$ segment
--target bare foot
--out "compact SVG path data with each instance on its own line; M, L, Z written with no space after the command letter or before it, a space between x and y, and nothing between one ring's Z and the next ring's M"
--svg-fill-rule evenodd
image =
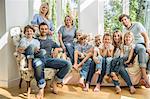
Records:
M85 88L83 88L83 92L84 91L88 92L89 88L89 83L86 83Z
M39 92L36 97L38 98L36 99L43 99L44 97L44 88L43 88L39 90Z
M100 90L100 84L97 84L95 88L94 87L94 92L99 92Z
M78 70L78 64L74 64L76 65L73 65L73 67L77 72Z
M84 80L85 79L81 77L79 81L80 86L83 88L85 87Z
M52 91L54 94L58 94L57 85L56 81L54 80L52 83L52 87L53 87Z
M116 94L118 94L122 91L121 90L120 86L116 86L115 88L116 92Z
M132 87L131 85L130 89L130 93L133 94L137 91L136 90L133 85Z

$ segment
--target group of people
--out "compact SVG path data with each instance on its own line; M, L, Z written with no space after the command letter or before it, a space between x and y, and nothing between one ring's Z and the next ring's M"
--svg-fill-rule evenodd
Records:
M84 91L88 91L90 83L91 83L92 77L95 73L99 75L97 81L96 87L94 88L94 92L100 91L100 87L104 77L111 79L114 84L116 89L116 93L120 93L121 89L119 84L118 73L123 78L129 87L132 94L136 91L127 72L125 68L127 68L133 65L133 60L137 54L138 56L138 60L142 75L141 80L145 87L150 88L150 83L147 74L147 69L150 69L148 62L148 58L150 54L149 45L149 39L146 31L142 24L138 22L131 22L130 18L127 14L122 14L119 18L119 20L125 27L122 33L120 30L113 31L113 37L109 33L105 33L102 37L101 35L96 35L93 43L90 36L80 31L78 32L74 25L72 17L69 15L66 16L64 20L64 25L59 28L58 33L58 39L60 44L58 44L54 41L52 37L54 29L52 21L48 18L49 12L49 3L45 3L41 5L39 13L34 16L31 22L32 25L25 26L24 31L25 36L20 41L17 51L26 55L28 62L28 67L30 70L33 68L35 77L39 88L39 92L37 95L37 99L43 99L44 92L44 88L46 84L44 73L44 69L45 67L49 68L53 68L58 70L52 83L53 93L57 93L57 83L62 83L65 76L73 69L79 71L80 75L80 79L79 82L82 86ZM61 51L63 58L57 58L57 56ZM35 29L39 31L38 35L35 36Z

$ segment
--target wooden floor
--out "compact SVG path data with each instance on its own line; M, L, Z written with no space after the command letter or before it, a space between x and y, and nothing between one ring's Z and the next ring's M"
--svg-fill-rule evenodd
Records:
M45 94L44 99L150 99L150 89L147 89L143 87L137 88L137 90L136 94L132 95L129 93L128 88L122 88L122 90L121 94L115 94L114 87L102 87L100 92L96 93L92 91L94 87L92 86L89 91L90 92L83 92L81 88L77 86L65 85L64 84L63 88L59 88L59 92L58 95L54 94L50 92L50 88L47 86L45 89ZM23 83L24 86L20 89L16 87L11 88L7 89L4 88L0 88L0 99L27 99L26 89L25 84L27 83ZM38 91L38 87L37 89L36 85L32 85L32 92L30 97L32 98L30 99L35 99L35 95Z

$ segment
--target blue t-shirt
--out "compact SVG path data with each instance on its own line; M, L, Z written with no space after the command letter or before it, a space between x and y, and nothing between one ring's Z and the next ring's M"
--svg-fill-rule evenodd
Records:
M61 26L58 32L61 33L62 33L62 41L63 39L64 44L69 43L73 43L76 33L76 29L74 25L71 29L68 30L65 26Z
M49 19L44 18L40 15L39 14L35 14L32 21L31 20L31 24L36 25L38 25L43 22L47 23L47 25L48 25L50 30L53 31L54 31L54 29L52 20L47 20Z
M47 56L50 56L51 54L52 48L59 48L58 44L51 39L48 38L44 40L40 39L39 38L40 43L40 47L41 49L45 49L46 51Z

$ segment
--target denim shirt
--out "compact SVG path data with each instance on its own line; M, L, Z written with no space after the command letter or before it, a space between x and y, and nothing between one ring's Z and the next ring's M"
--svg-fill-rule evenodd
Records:
M32 21L31 20L31 24L36 25L38 25L43 22L47 23L48 26L51 31L54 31L53 23L52 20L47 20L49 19L44 18L40 15L39 14L35 14Z

